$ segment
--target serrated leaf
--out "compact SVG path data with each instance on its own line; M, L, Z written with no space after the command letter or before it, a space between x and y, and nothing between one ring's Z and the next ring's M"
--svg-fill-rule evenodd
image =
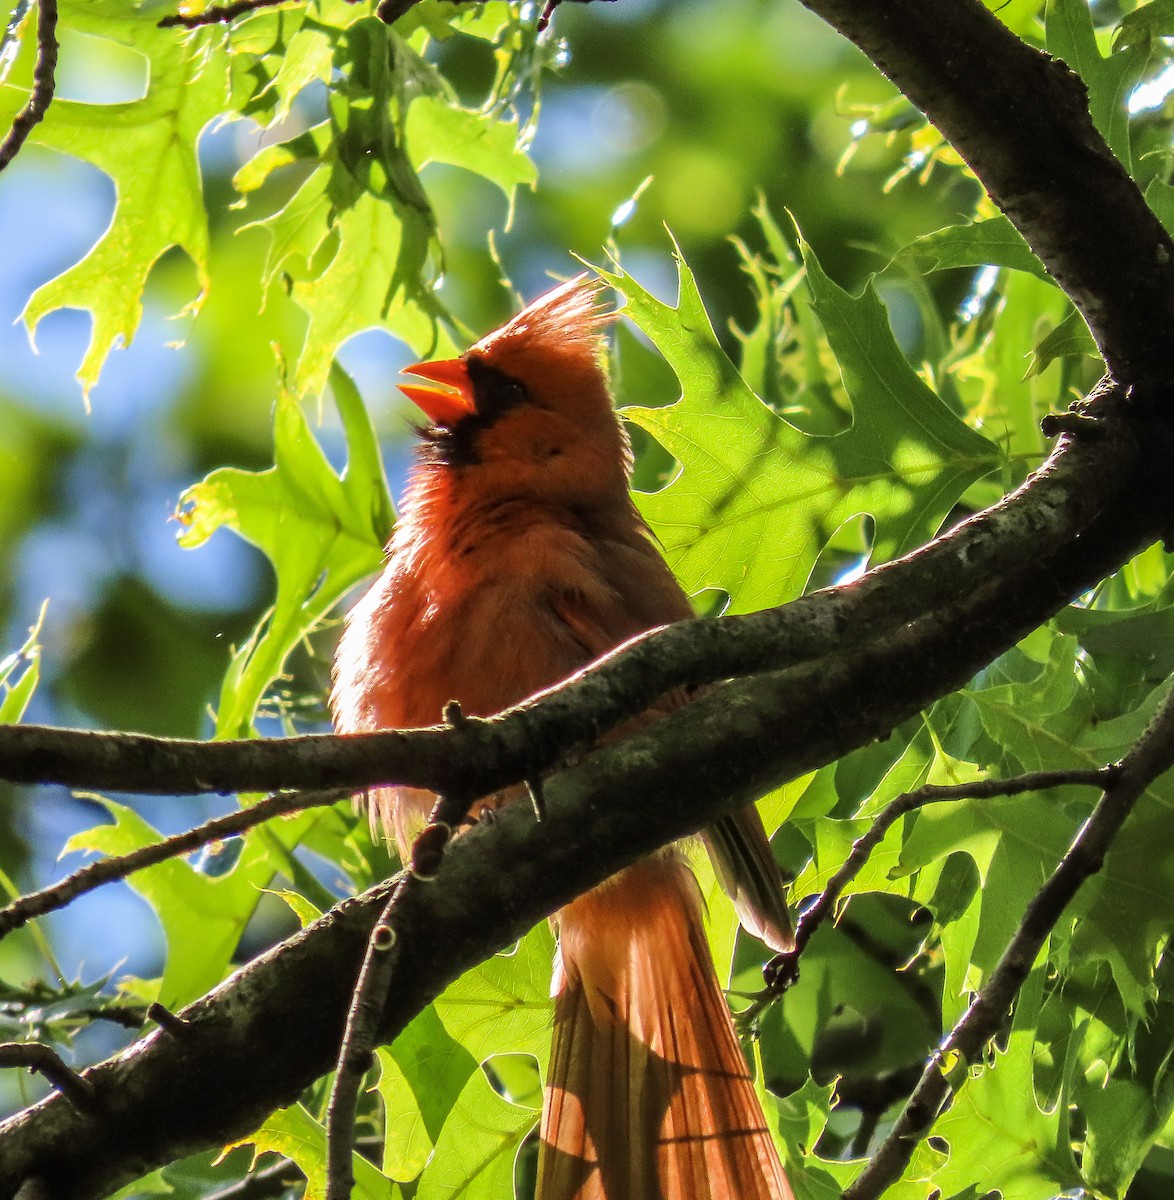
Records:
M799 1089L785 1097L773 1097L777 1126L785 1146L796 1151L801 1155L811 1154L826 1125L833 1103L835 1092L835 1084L819 1085L810 1076Z
M270 893L275 895L286 904L297 919L300 927L304 928L322 916L323 910L313 903L300 893L286 888Z
M294 1161L307 1177L304 1200L325 1200L327 1181L327 1142L325 1129L301 1104L272 1113L257 1131L232 1146L253 1146L257 1154L276 1152ZM402 1193L398 1186L357 1153L352 1153L354 1188L352 1195L366 1200L398 1200Z
M22 719L40 679L41 650L40 635L46 611L47 602L42 607L36 621L29 631L28 636L20 648L0 661L0 725L17 723Z
M1040 374L1057 359L1069 357L1084 357L1099 358L1099 351L1084 319L1078 310L1073 309L1064 319L1039 341L1032 352L1032 359L1027 378L1034 378Z
M387 202L365 192L337 220L330 230L338 239L338 249L321 275L294 283L293 298L311 319L295 372L293 389L297 395L316 394L325 383L336 352L351 336L372 328L383 328L411 346L415 352L426 358L452 356L458 352L447 331L436 322L439 309L421 303L419 294L413 301L397 300L394 280L409 273L403 257L422 263L428 247L420 230L406 229ZM306 215L300 228L316 231L311 213ZM415 248L405 247L405 236L415 240Z
M336 366L332 372L333 393L347 438L348 465L341 475L336 475L313 436L297 401L284 390L279 394L274 417L275 467L259 473L221 467L181 496L185 528L179 543L188 548L199 546L218 529L225 526L260 548L274 565L278 583L273 608L248 643L235 653L222 689L217 718L218 737L245 736L251 728L256 705L295 645L356 582L379 568L391 524L391 503L374 432L362 401L348 377Z
M926 1178L945 1196L974 1187L979 1194L998 1188L1005 1200L1050 1200L1060 1192L1081 1182L1068 1142L1066 1112L1046 1112L1037 1099L1033 1074L1035 1028L1043 986L1044 969L1038 967L1021 992L1006 1050L994 1056L993 1063L973 1069L950 1108L934 1123L934 1136L948 1143L949 1153L944 1164L932 1149L921 1144L906 1174L910 1178Z
M406 140L409 153L420 170L431 163L441 163L463 168L492 181L510 201L518 186L536 184L537 168L519 144L519 128L516 120L502 120L498 114L462 108L432 96L423 96L412 103L406 121Z
M896 258L907 262L921 273L952 268L976 268L991 265L1029 273L1046 282L1053 282L1046 269L1008 219L1002 215L971 223L948 226L917 238L898 252Z
M826 537L851 516L870 511L876 522L874 557L878 562L928 540L963 491L998 464L998 449L955 416L920 379L896 346L882 303L871 289L854 299L826 278L809 248L804 249L814 306L837 358L855 411L851 429L832 437L807 437L770 410L752 393L718 343L687 264L677 255L680 295L677 308L662 303L621 272L599 272L627 296L627 312L659 349L682 382L682 400L661 409L627 408L624 415L654 436L681 463L679 474L660 492L639 496L641 510L655 530L675 571L688 591L724 588L735 612L775 605L800 593Z
M260 891L273 873L267 850L254 832L247 837L237 866L227 875L214 877L201 873L182 858L172 858L127 877L129 886L148 901L161 925L167 942L168 952L158 999L169 1008L178 1008L201 995L221 981L229 967L241 935L256 906ZM132 809L110 800L101 801L114 820L73 835L61 852L96 851L106 855L124 854L161 841L163 836ZM317 815L306 813L282 821L277 835L288 845L294 844Z
M982 356L983 369L988 381L979 410L985 431L1003 438L1014 483L1025 477L1029 468L1042 458L1046 445L1039 425L1045 414L1069 403L1059 371L1043 376L1031 373L1030 361L1042 329L1058 324L1073 308L1057 287L1022 273L1015 273L1000 282L1001 302L989 347Z
M1162 224L1167 233L1174 235L1174 186L1161 179L1155 179L1146 187L1145 194L1146 202Z
M1125 14L1117 24L1113 41L1114 49L1126 47L1138 43L1147 43L1156 38L1174 36L1174 0L1149 0L1132 12Z
M809 1077L798 1090L784 1097L764 1096L760 1087L759 1092L766 1113L774 1112L777 1127L774 1134L796 1200L838 1200L855 1171L853 1164L823 1160L814 1153L814 1148L827 1123L835 1095L835 1084L821 1086Z
M1127 105L1128 92L1136 83L1149 57L1148 44L1126 44L1106 58L1102 57L1098 48L1090 10L1085 0L1048 0L1045 21L1047 50L1063 60L1082 77L1087 87L1089 111L1098 130L1114 153L1131 174L1134 168Z
M173 246L179 246L194 263L200 296L208 289L208 229L197 151L198 137L205 126L228 107L228 63L221 31L202 30L185 39L156 27L157 13L137 10L115 0L66 0L61 13L74 30L124 43L148 58L148 87L143 99L113 105L57 100L32 135L34 140L92 163L112 178L116 192L114 215L104 234L79 262L33 292L21 315L32 337L44 316L62 307L89 309L93 320L90 342L77 374L86 395L95 385L111 348L132 341L142 316L142 294L155 263ZM19 88L0 87L0 120L7 122L22 99Z
M534 183L536 170L521 146L518 124L495 110L465 109L454 100L438 71L405 40L413 21L397 23L397 32L369 15L356 20L345 7L334 18L306 19L291 35L271 85L279 99L272 116L281 116L294 95L313 78L331 79L329 120L287 142L262 148L236 175L233 183L244 195L256 191L276 167L299 161L314 167L280 211L254 224L269 231L271 245L264 272L266 288L280 275L288 278L292 297L310 318L294 374L293 389L298 396L319 391L338 348L355 334L382 327L424 357L456 353L444 324L449 319L433 288L440 264L435 217L417 171L433 161L460 167L488 178L511 200L518 185ZM247 23L265 22L262 31L280 45L273 13ZM412 10L415 22L434 23L440 15Z

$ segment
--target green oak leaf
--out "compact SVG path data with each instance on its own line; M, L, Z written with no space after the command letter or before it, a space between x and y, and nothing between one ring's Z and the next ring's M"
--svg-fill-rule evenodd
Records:
M677 255L681 297L675 308L659 301L621 271L599 273L626 294L627 312L665 357L681 381L682 399L664 408L627 407L623 414L655 437L678 460L680 471L662 491L640 496L641 509L660 539L673 568L689 592L718 587L729 593L734 612L776 605L801 593L815 559L829 536L850 517L869 512L875 520L873 558L880 561L902 553L929 539L966 488L999 465L998 449L954 414L917 375L894 341L883 305L871 288L854 298L829 281L809 247L803 249L813 306L837 360L855 413L851 428L830 437L806 436L755 397L717 341L688 265Z
M948 1155L944 1164L935 1148L921 1142L906 1173L906 1178L929 1178L940 1195L951 1196L971 1186L978 1197L996 1188L1006 1200L1047 1200L1081 1182L1069 1143L1067 1112L1060 1106L1048 1112L1038 1101L1034 1079L1035 1035L1046 969L1038 967L1021 991L1006 1049L996 1053L990 1061L971 1070L950 1107L933 1125L934 1139L948 1144Z
M918 237L895 255L922 273L951 268L977 268L988 265L1003 267L1029 273L1046 282L1052 282L1046 269L1008 219L1000 215L971 223L952 225Z
M391 1177L405 1182L416 1178L426 1165L447 1119L471 1075L478 1069L478 1060L446 1031L433 1005L414 1018L390 1047L375 1051L381 1072L377 1087L384 1104L387 1135L385 1141L383 1171Z
M222 980L228 970L241 935L254 910L261 891L274 874L269 841L275 838L284 848L294 846L320 816L310 811L283 820L272 827L255 830L246 835L239 859L228 874L215 876L201 872L182 858L172 858L128 876L129 886L149 902L164 931L168 950L158 1000L173 1010L199 997ZM96 851L106 855L121 855L162 841L160 833L129 807L104 799L102 803L114 820L75 834L66 844L62 852Z
M436 1011L449 1035L479 1063L495 1054L523 1053L532 1055L544 1069L549 1056L551 1033L551 1009L550 988L555 940L545 921L527 934L511 951L496 955L453 982L435 1002Z
M415 352L426 358L455 356L457 348L437 320L439 308L423 302L393 302L393 280L406 274L404 237L409 235L391 205L365 191L334 223L331 229L338 237L338 248L322 275L293 283L293 298L309 314L310 322L292 385L296 394L317 393L327 378L336 351L348 338L371 327L383 327L412 347ZM407 256L415 263L420 257L412 250Z
M409 154L419 170L436 162L459 167L483 176L498 187L509 201L519 186L533 186L537 181L537 168L519 144L520 131L516 119L505 120L492 111L468 109L452 104L437 96L421 96L410 105L406 120L406 142Z
M545 922L526 935L512 950L495 956L460 977L404 1031L388 1051L380 1052L381 1078L378 1086L384 1101L389 1130L384 1169L396 1179L413 1180L429 1162L420 1183L420 1195L428 1195L457 1178L451 1163L438 1163L457 1141L476 1161L478 1189L511 1170L518 1139L534 1121L535 1111L497 1098L488 1102L487 1125L483 1127L472 1109L482 1103L487 1079L479 1063L531 1082L534 1070L511 1071L523 1055L544 1069L549 1057L551 1033L550 984L555 941ZM462 1129L476 1128L472 1149L464 1146ZM469 1196L497 1193L470 1191Z
M273 1112L257 1130L232 1146L253 1146L257 1155L268 1152L276 1152L296 1163L307 1177L305 1200L322 1200L326 1193L327 1170L327 1141L325 1128L301 1104ZM402 1195L401 1189L358 1153L352 1153L354 1187L351 1194L365 1200L398 1200Z
M537 1119L534 1110L512 1104L493 1090L484 1071L477 1069L469 1079L442 1130L433 1155L421 1176L415 1196L417 1200L500 1200L513 1195L514 1166L517 1152Z
M58 99L31 137L39 143L90 162L112 178L117 195L110 225L84 258L33 292L22 315L32 337L44 316L62 307L89 309L93 322L90 341L77 375L87 396L113 347L131 342L141 320L143 292L154 265L172 246L182 248L195 267L200 298L208 287L208 226L196 146L203 128L229 106L229 76L222 31L201 30L187 38L157 27L158 13L120 0L64 0L61 16L75 31L123 43L144 56L148 63L148 86L143 98L121 104L90 104ZM0 87L0 120L6 123L24 100L22 90L7 84Z
M372 17L336 29L308 20L292 36L288 47L306 51L294 79L284 81L280 70L274 82L286 104L291 89L326 73L333 80L328 120L284 143L264 147L236 173L234 184L244 196L258 191L276 168L296 163L311 167L294 194L277 212L248 226L266 230L271 240L263 277L267 288L280 278L310 319L291 385L298 396L320 390L337 349L354 335L372 328L384 328L422 356L453 355L457 349L446 329L451 321L432 287L440 263L435 217L418 173L432 163L460 167L489 179L511 203L518 186L534 184L537 170L521 146L520 126L494 109L466 109L455 100L435 70L410 42ZM500 14L489 25L500 28Z
M251 729L254 712L266 688L280 673L287 655L353 585L379 568L392 522L392 506L374 431L356 388L337 365L331 376L333 393L347 439L348 463L341 476L336 475L313 436L298 401L283 389L278 397L274 419L275 466L258 474L234 468L219 468L181 496L181 517L187 527L178 540L187 548L199 546L218 529L226 526L261 549L272 562L278 579L274 605L247 643L235 652L223 684L217 716L217 737L246 736Z
M1127 42L1107 57L1102 56L1097 44L1091 13L1084 0L1048 0L1046 11L1046 47L1048 52L1062 59L1080 75L1088 89L1088 107L1097 128L1116 156L1131 174L1134 168L1127 103L1128 93L1138 81L1150 57L1150 48L1147 42Z
M1084 319L1077 310L1072 309L1067 316L1037 343L1032 352L1032 362L1027 377L1032 378L1040 374L1057 359L1068 357L1099 357L1099 351Z
M1114 32L1113 45L1115 49L1138 43L1148 43L1154 39L1174 36L1174 0L1150 0L1146 4L1123 16L1118 23Z
M22 718L40 679L41 651L40 635L46 611L47 601L42 608L24 643L15 651L0 660L0 725L18 723Z

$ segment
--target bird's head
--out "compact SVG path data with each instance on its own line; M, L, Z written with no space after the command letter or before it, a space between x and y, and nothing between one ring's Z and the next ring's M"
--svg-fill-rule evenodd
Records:
M612 407L605 362L604 328L613 316L599 304L600 282L583 274L543 294L499 329L487 335L458 358L414 365L405 372L430 381L430 385L402 384L399 389L424 412L431 424L421 429L426 461L467 475L481 487L544 498L560 503L585 502L626 487L629 462L626 437Z

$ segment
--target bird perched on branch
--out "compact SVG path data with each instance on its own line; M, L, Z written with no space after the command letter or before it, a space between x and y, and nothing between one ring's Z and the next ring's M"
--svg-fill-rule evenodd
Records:
M457 359L412 366L407 372L430 382L400 387L427 417L384 572L349 617L336 660L333 710L342 733L435 724L451 699L467 714L490 715L546 689L640 632L694 615L629 495L630 454L626 434L613 409L604 360L604 327L611 316L599 306L599 283L584 276L554 288ZM680 848L669 848L630 867L559 911L553 1047L541 1128L537 1200L790 1200L791 1195L738 1041L705 939L699 888ZM778 951L790 948L792 937L778 873L757 811L750 807L713 825L703 836L745 925ZM430 793L393 787L367 797L373 812L406 852L436 799ZM479 807L512 801L510 793L484 799Z

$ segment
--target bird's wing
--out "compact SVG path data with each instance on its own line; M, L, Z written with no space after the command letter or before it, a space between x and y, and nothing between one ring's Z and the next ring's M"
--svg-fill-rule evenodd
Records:
M793 930L786 902L784 885L758 810L750 804L710 825L702 835L723 890L731 897L743 927L778 953L793 947ZM551 595L551 611L583 650L587 662L647 627L644 621L633 623L635 627L617 629L617 615L600 611L598 605L585 602L582 593L562 592ZM680 689L663 697L647 718L659 717L688 702L689 697ZM688 612L688 603L673 581L673 587ZM670 620L678 617L679 604L674 604ZM630 601L619 610L630 613Z
M748 805L705 828L702 836L723 889L731 897L743 927L776 952L786 952L794 947L793 929L784 894L784 886L758 810L752 805Z

